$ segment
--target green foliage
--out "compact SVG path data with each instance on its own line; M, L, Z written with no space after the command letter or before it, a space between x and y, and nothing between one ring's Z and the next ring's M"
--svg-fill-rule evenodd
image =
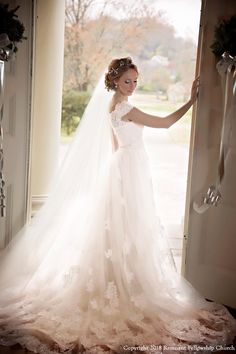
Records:
M228 52L231 56L235 56L236 54L236 16L234 15L228 20L223 20L215 29L215 33L214 40L211 46L210 47L217 58L221 57L224 52Z
M90 98L90 94L88 92L84 92L71 90L72 91L67 91L63 93L62 106L62 116L61 125L62 131L65 135L70 136L76 129L79 123L85 109L88 103Z
M24 37L23 34L25 30L25 28L22 22L21 22L17 19L18 17L15 13L19 8L21 6L18 6L12 10L8 10L9 6L9 4L0 4L0 32L1 34L6 33L8 36L10 41L12 41L15 45L15 42L22 42L23 39L27 39L27 37ZM14 46L14 53L18 50L17 46ZM11 43L8 47L11 49Z
M147 84L139 85L139 90L145 92L151 92L155 91L155 84L149 83L145 83Z

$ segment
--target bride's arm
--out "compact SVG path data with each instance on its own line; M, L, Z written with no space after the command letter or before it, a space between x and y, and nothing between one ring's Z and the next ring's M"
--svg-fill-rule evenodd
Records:
M118 148L118 144L117 139L112 129L111 128L112 140L112 151L115 152Z
M126 115L124 116L126 120L130 120L139 124L151 127L158 128L168 128L171 126L183 116L189 109L196 100L199 84L199 78L196 78L193 83L191 92L191 96L190 100L177 110L174 112L164 117L160 117L144 113L135 107Z

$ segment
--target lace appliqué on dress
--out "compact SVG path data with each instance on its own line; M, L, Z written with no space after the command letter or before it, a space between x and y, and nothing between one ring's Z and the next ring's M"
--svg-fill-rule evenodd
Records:
M131 122L127 121L120 119L125 115L129 113L129 112L133 107L130 103L126 101L122 101L122 102L117 103L114 110L110 113L111 115L111 120L112 124L114 127L118 127Z

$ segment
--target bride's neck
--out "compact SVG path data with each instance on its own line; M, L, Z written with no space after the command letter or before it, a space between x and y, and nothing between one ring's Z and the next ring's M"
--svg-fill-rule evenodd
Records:
M128 96L127 95L123 95L121 92L118 91L114 93L113 98L115 102L119 102L126 101L128 100Z

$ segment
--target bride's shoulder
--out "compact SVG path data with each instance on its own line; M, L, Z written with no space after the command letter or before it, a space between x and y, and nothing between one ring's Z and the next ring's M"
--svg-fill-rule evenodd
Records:
M133 106L129 103L131 102L125 101L126 100L115 102L117 101L113 100L110 102L109 109L109 113L112 113L118 110L122 110L125 107L131 107Z

